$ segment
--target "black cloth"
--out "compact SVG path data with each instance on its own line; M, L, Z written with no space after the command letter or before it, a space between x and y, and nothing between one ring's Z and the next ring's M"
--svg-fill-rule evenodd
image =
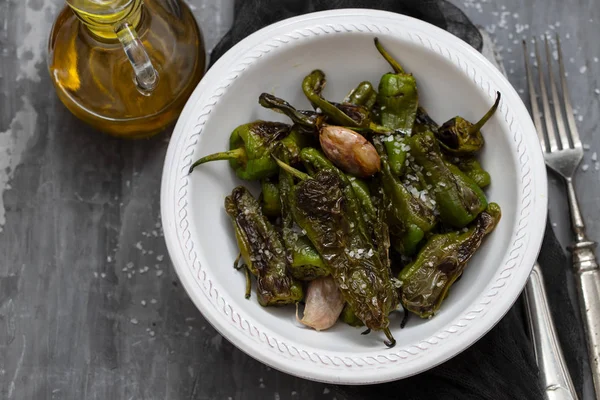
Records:
M543 398L543 391L539 383L538 374L521 297L503 319L486 335L471 347L444 364L411 378L385 384L362 386L338 386L334 389L349 400L372 399L432 400L437 399L486 399L535 400ZM480 51L482 46L482 37L478 30L458 8L443 0L236 0L233 27L211 53L211 64L235 44L256 30L283 19L311 12L337 8L372 8L395 12L424 20L448 31L464 40ZM567 278L570 273L570 263L554 234L552 227L548 224L539 260L543 270L552 309L560 340L575 384L581 398L585 346L576 307L571 303L567 289Z

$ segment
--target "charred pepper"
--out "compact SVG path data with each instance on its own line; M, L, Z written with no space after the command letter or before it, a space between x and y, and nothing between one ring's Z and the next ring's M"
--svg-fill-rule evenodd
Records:
M386 127L402 134L395 134L392 138L384 141L388 157L388 161L393 173L399 177L402 173L406 157L406 150L402 140L403 136L412 134L417 112L418 102L418 95L416 81L413 75L406 73L397 61L386 51L377 38L375 38L375 45L379 52L388 62L394 71L393 73L387 73L382 76L379 85L377 99L380 112L381 124Z
M372 84L367 81L363 81L346 96L344 103L353 105L362 106L366 108L367 110L371 110L375 104L377 100L377 93Z
M261 190L260 199L261 207L263 214L269 217L276 217L281 215L281 205L280 200L278 183L272 179L261 179Z
M309 75L304 78L302 85L303 92L314 108L320 113L326 116L329 122L336 125L387 134L392 133L392 131L372 121L371 114L369 110L364 106L347 103L340 104L331 102L323 98L321 93L326 83L325 74L320 70L314 70Z
M257 295L259 303L263 306L273 306L297 303L303 299L303 290L301 284L291 277L287 272L288 263L283 242L275 229L266 218L262 215L259 204L245 187L241 186L235 188L225 200L225 208L227 213L233 221L236 238L243 259L248 269L257 279Z
M410 138L411 154L414 158L416 163L422 167L425 173L425 179L433 187L432 191L440 214L441 221L456 228L463 228L476 218L487 206L487 201L485 195L479 186L470 179L455 166L445 162L433 133L426 132Z
M392 171L380 140L375 140L375 145L382 157L381 186L388 200L387 205L387 211L389 220L390 232L393 238L393 244L397 251L404 255L409 256L415 252L418 245L424 237L426 233L430 232L435 226L437 222L433 208L428 206L420 197L413 196L404 185Z
M299 280L308 281L316 279L316 278L329 275L330 271L323 261L321 257L308 238L302 233L294 229L294 210L292 206L294 200L292 196L294 183L292 175L284 169L280 169L279 176L279 187L282 221L282 233L289 261L289 269L292 276ZM284 161L288 161L285 154L279 154Z
M431 236L414 261L403 269L399 275L399 279L402 283L401 292L401 303L407 310L418 315L422 318L430 318L435 314L446 297L451 286L462 274L469 260L480 246L485 236L492 232L501 218L501 209L496 203L490 203L486 211L482 212L466 232L454 232L438 234Z
M296 124L307 130L316 130L320 126L323 119L321 115L311 111L304 111L298 110L285 100L267 93L262 93L259 97L259 103L262 107L273 110L285 115L289 118Z
M467 176L477 184L480 188L484 188L490 185L491 181L490 174L484 170L478 160L474 157L461 157L455 159L453 163L455 165Z
M273 143L286 137L290 132L290 125L276 122L270 122L261 120L238 126L230 135L229 151L212 154L204 157L198 160L190 167L189 172L191 173L195 167L204 163L219 160L229 160L231 166L239 178L245 180L257 180L275 175L278 170L277 165L270 155Z
M305 179L296 186L295 191L296 222L306 230L307 235L331 270L331 274L341 291L345 301L350 305L359 319L370 329L383 331L389 339L385 344L391 347L396 344L389 328L389 313L397 307L398 302L396 290L392 283L390 267L380 259L379 254L372 241L356 229L360 224L360 218L353 217L357 210L351 210L353 203L348 201L343 194L343 185L340 179L335 173L325 170L319 172L311 179Z
M484 140L481 129L494 114L498 108L501 97L500 92L497 92L496 100L491 108L478 122L474 124L459 116L457 116L446 122L436 131L436 136L440 143L443 150L451 154L460 155L470 155L480 150L484 144Z

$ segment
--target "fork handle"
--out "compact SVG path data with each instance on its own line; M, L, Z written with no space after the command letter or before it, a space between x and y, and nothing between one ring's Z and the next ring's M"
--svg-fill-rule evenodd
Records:
M571 247L574 268L577 281L577 287L580 309L584 324L590 364L595 392L595 399L600 400L600 271L594 251L595 243L590 241L580 241Z
M540 377L546 400L577 400L577 395L565 361L555 328L549 305L542 272L538 263L536 263L530 275L525 291L526 309L537 362L540 372Z
M600 400L600 271L595 252L596 243L588 239L585 232L585 227L574 188L572 179L567 179L566 183L572 223L572 227L576 237L576 242L570 249L572 253L574 272L576 276L576 284L579 300L579 305L583 321L588 350L589 361L592 374L595 393L595 399Z

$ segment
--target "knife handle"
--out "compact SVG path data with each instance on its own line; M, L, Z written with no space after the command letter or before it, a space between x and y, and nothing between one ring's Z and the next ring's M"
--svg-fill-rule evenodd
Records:
M581 315L584 323L584 327L588 350L589 362L592 374L595 393L595 399L600 400L600 285L600 271L594 251L595 243L587 240L583 240L570 247L573 259L573 266L576 278L576 284L579 300Z
M526 309L532 335L536 358L540 373L540 380L545 393L545 400L577 400L578 398L566 364L558 338L549 306L542 272L538 263L536 263L530 275L525 291Z

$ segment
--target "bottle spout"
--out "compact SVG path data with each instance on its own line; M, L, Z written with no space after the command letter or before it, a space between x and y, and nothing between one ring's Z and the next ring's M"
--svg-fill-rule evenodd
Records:
M142 94L148 95L157 87L159 79L158 73L154 67L135 29L128 23L123 23L114 30L123 47L125 53L132 66L134 73L136 85Z

